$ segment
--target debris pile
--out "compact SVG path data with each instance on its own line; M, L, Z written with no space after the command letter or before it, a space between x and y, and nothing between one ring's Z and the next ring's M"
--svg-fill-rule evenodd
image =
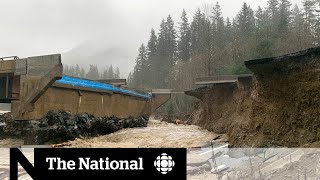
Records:
M57 143L75 139L76 138L82 136L94 136L103 135L115 132L123 128L146 127L148 122L148 118L146 117L120 119L116 117L95 117L89 114L85 113L77 115L72 115L71 113L63 111L49 111L45 117L39 120L25 121L8 121L6 126L4 128L4 133L17 137L25 137L25 144L44 144L49 142L52 143Z

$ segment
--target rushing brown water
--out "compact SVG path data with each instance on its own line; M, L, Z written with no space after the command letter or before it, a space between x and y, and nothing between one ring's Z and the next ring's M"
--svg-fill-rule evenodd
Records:
M66 142L57 147L77 147L81 148L100 147L117 147L124 148L147 147L183 147L187 148L194 147L199 147L209 143L213 139L218 136L213 133L194 125L184 125L180 124L178 125L157 120L151 119L149 122L147 127L141 128L131 128L125 129L106 135L95 137L88 137L78 138L72 141ZM23 145L23 140L19 139L2 139L0 142L0 147L18 147Z
M191 125L179 125L163 122L156 120L151 119L148 124L148 127L140 128L124 129L114 133L107 135L91 138L76 139L65 144L70 147L121 147L125 148L146 147L187 147L198 147L208 143L217 136L217 135L201 128L197 126Z

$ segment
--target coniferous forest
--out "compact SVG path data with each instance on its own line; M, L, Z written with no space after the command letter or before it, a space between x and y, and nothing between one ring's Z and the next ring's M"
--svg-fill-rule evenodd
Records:
M114 69L112 65L106 67L99 71L99 69L97 65L90 65L88 70L86 70L82 67L77 64L75 66L71 65L64 65L64 74L67 75L77 77L85 78L93 80L106 79L119 79L120 77L120 71L118 67Z
M174 22L170 15L161 21L158 33L151 29L149 41L139 47L136 63L133 73L129 74L128 79L132 86L143 88L161 88L184 89L193 87L194 79L198 77L224 75L249 73L247 69L243 66L243 61L248 60L276 56L301 50L311 47L320 45L320 0L303 0L303 6L294 5L288 0L268 0L268 7L259 7L253 10L248 3L243 3L241 10L234 18L224 17L220 6L218 2L212 6L207 5L205 8L199 9L194 13L192 19L188 19L186 12L182 10L180 22Z
M158 33L151 29L149 41L139 47L135 66L133 72L129 74L128 81L132 87L149 89L154 88L166 88L178 90L186 90L194 87L194 78L209 76L244 74L250 73L245 67L243 61L248 60L276 56L294 52L320 45L320 0L304 0L301 7L292 3L288 0L268 0L267 7L259 7L253 10L248 3L243 3L241 9L233 19L223 16L221 7L218 2L213 5L204 5L204 8L200 8L193 14L193 18L189 20L185 10L182 10L179 22L174 22L170 15L161 21ZM166 106L167 111L182 112L192 110L195 102L189 97L181 95L175 95Z

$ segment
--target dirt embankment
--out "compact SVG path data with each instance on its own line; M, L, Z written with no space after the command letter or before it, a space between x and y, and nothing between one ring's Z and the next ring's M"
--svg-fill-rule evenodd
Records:
M264 147L277 146L297 147L320 140L320 48L313 48L305 51L280 57L251 61L247 61L246 65L254 74L253 82L251 88L242 88L240 79L236 88L232 84L216 85L209 87L201 88L188 94L198 97L201 101L198 116L193 119L200 118L195 123L217 133L227 132L230 144L237 147L246 146Z
M227 133L230 126L233 123L234 119L239 118L238 115L244 111L242 106L247 103L246 100L250 98L251 92L252 83L253 83L252 77L248 77L243 77L237 82L219 83L210 85L194 90L186 92L187 96L188 95L194 96L201 100L198 105L198 109L193 113L193 123L216 133L223 134Z

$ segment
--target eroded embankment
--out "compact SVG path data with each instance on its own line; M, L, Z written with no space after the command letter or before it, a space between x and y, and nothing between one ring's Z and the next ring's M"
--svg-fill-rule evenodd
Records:
M250 95L253 81L251 76L247 76L245 77L241 77L238 82L218 83L209 85L190 91L186 92L186 94L196 97L201 100L198 105L198 109L193 113L193 123L216 133L223 134L227 133L228 129L235 119L243 112L244 112L244 108L247 109L245 106Z
M46 116L39 120L25 121L17 121L9 120L10 116L3 117L6 122L6 126L3 127L2 137L10 137L23 138L26 144L35 144L56 143L63 142L74 139L81 136L94 136L103 135L115 132L121 129L125 128L142 127L146 127L148 122L148 117L120 119L116 117L95 117L91 115L85 113L77 115L72 115L71 113L63 111L51 111L53 112L48 112Z
M259 60L247 61L246 65L254 74L254 81L252 88L242 89L238 81L238 88L234 88L231 84L218 88L219 86L208 87L197 90L193 94L200 93L202 102L200 104L200 119L195 123L217 133L226 132L228 135L229 141L232 146L252 146L261 147L280 146L297 147L320 140L320 48L307 49L308 50L280 57Z

